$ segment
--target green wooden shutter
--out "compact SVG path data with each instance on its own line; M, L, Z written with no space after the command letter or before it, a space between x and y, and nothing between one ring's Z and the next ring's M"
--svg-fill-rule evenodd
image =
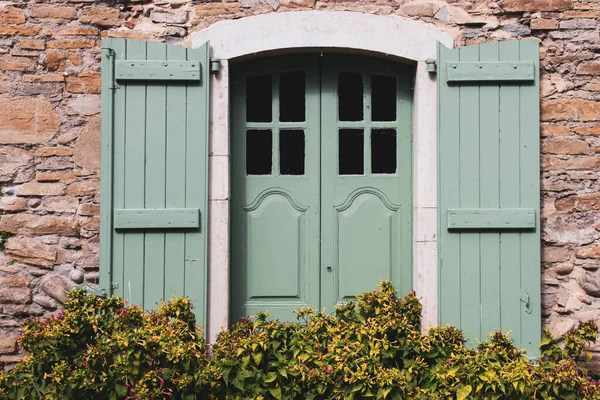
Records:
M106 294L120 296L149 309L162 299L168 300L173 295L184 295L194 300L198 323L205 324L206 294L208 115L208 93L209 65L208 44L193 50L171 45L121 39L105 39L102 48L102 122L100 288Z
M440 322L459 326L469 339L485 340L494 329L512 330L511 337L519 348L526 348L529 357L537 357L541 333L540 288L541 273L540 268L539 107L539 50L536 40L498 42L448 49L440 45L438 51L439 177L439 297Z

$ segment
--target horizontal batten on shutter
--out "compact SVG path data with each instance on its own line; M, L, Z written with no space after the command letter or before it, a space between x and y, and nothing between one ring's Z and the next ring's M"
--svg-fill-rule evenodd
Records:
M535 209L449 209L447 213L448 215L448 229L534 229L536 225Z
M141 81L156 80L201 81L201 63L198 61L159 61L125 60L117 60L115 67L115 76L116 80L134 80Z
M447 82L470 82L493 81L532 81L535 79L534 68L534 62L530 61L517 61L511 62L507 61L489 62L447 62Z
M114 214L114 229L162 229L185 228L200 228L200 214L199 209L186 208L184 209L115 209Z

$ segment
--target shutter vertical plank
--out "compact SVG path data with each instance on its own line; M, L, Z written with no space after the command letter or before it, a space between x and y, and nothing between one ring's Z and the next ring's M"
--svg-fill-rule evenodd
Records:
M165 178L166 158L165 154L166 142L166 88L162 85L147 85L146 123L146 143L145 154L146 160L145 169L145 208L164 208L166 187ZM165 232L160 230L147 230L145 234L144 308L149 309L156 305L164 296L164 256ZM166 44L159 43L147 43L147 60L166 60Z
M166 120L168 134L167 138L166 159L166 208L186 208L185 200L186 158L186 120L188 112L192 113L196 111L186 106L187 88L185 83L175 83L167 86L167 97ZM165 274L165 300L169 299L174 295L184 295L185 265L185 234L183 230L170 231L165 240L165 266L167 270ZM167 60L186 60L186 49L179 47L167 47Z
M459 87L460 95L460 104L459 115L460 121L459 136L460 171L459 176L460 208L479 208L480 181L479 168L479 129L480 125L479 94L479 85L464 85ZM460 259L461 303L462 314L459 326L472 337L480 337L480 262L479 232L465 232L460 235ZM479 46L468 46L459 49L460 61L479 61Z
M140 83L128 85L126 94L127 114L125 130L125 208L144 208L145 141L146 87L145 82ZM124 296L135 304L143 305L144 293L144 232L131 232L124 235L124 247L125 251L124 264ZM130 59L146 59L146 42L140 42L132 41L127 43L127 54Z
M519 92L519 86L514 84L508 84L500 86L500 208L520 208L519 182L520 172L519 150L520 132L519 121L520 117L519 108L520 103ZM500 257L501 267L500 285L501 291L501 328L505 330L512 330L512 338L519 343L521 334L520 323L520 254L521 248L520 233L500 233L501 253ZM500 61L519 60L519 43L515 41L506 41L499 44L499 53Z
M480 120L482 120L480 138L480 171L481 175L480 200L480 207L486 209L498 209L500 205L499 200L500 196L499 179L499 159L500 155L499 148L499 113L498 106L499 86L492 84L480 86ZM500 289L498 283L500 279L500 234L496 232L489 232L480 236L481 272L481 337L485 338L487 334L492 332L501 326L500 315ZM498 61L499 46L497 41L480 45L480 61Z
M197 157L197 154L208 154L208 139L199 133L208 130L209 116L208 96L204 92L194 94L188 89L187 105L190 111L187 115L186 178L186 207L200 208L208 211L208 200L204 195L208 190L208 182L207 175L198 174L197 171L208 171L208 157ZM206 257L207 245L202 239L207 227L207 213L200 214L200 230L186 231L185 242L186 249L184 294L188 295L192 293L197 293L195 306L201 309L206 308L206 286L199 283L206 282L207 272L202 266L202 261ZM187 60L192 61L198 61L207 66L209 62L209 48L207 43L200 48L187 51ZM201 80L204 84L203 91L208 91L209 71L207 67L201 71ZM194 83L188 85L197 87L199 83Z
M539 177L540 165L539 156L540 152L539 127L539 75L539 45L537 41L528 40L520 42L520 53L522 61L533 61L535 65L535 84L520 87L520 131L521 135L520 158L521 168L520 182L521 206L540 209L540 182ZM539 334L541 330L541 300L539 296L541 292L541 279L540 268L541 253L539 237L534 233L524 231L521 235L521 297L529 295L529 311L524 303L521 304L521 325L523 329L521 333L521 345L533 350L528 352L528 357L539 357ZM540 216L539 211L536 215L536 225L539 231L540 223Z
M440 193L445 194L440 199L439 209L458 208L460 200L460 195L458 177L460 172L459 143L453 133L459 129L459 114L460 110L459 87L441 86L438 93L439 101L445 106L438 109L439 143L440 149L446 149L439 153L439 174ZM439 297L440 322L444 324L450 321L458 325L461 320L461 303L460 271L455 268L460 265L460 235L446 235L444 245L439 248L440 269L439 278ZM449 61L459 61L458 52L439 46L438 59L443 59ZM439 232L448 224L446 213L440 213ZM445 68L439 68L438 80L443 81L446 76Z
M118 87L114 93L114 104L113 153L113 168L114 172L112 185L113 189L113 208L124 208L125 204L125 182L124 178L125 164L125 124L127 112L126 101L127 87ZM117 287L110 292L115 296L124 297L123 285L124 279L124 235L115 236L113 233L112 255L111 282L117 282L121 284ZM115 52L115 58L126 58L126 43L123 41L113 41L112 45ZM111 214L113 210L108 210ZM113 82L108 83L112 86Z

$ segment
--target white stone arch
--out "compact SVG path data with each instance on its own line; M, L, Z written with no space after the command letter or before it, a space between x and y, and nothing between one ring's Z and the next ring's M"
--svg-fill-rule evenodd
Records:
M209 206L208 313L207 337L212 343L220 330L228 325L229 294L229 60L264 53L297 49L343 49L365 51L416 62L413 129L414 133L413 152L413 286L423 302L423 327L438 323L437 284L437 93L436 76L427 72L426 59L436 59L438 41L448 47L453 47L453 38L432 25L393 16L382 16L346 11L299 11L295 12L276 12L234 20L220 21L201 31L191 34L192 47L197 48L209 40L212 57L220 60L222 70L211 78L211 93Z

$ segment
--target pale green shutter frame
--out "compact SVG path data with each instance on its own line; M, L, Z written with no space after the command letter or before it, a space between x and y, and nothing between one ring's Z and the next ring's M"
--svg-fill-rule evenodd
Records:
M512 330L511 337L519 348L525 348L529 357L539 357L538 347L541 337L540 253L539 50L536 40L494 42L453 49L438 45L439 218L439 306L441 323L454 325L464 330L469 339L485 340L494 329Z
M100 293L123 297L147 309L153 308L161 299L168 300L174 295L188 297L193 300L198 323L204 325L206 316L207 237L208 105L210 64L208 44L193 50L171 45L122 39L105 39L102 44L102 92Z

